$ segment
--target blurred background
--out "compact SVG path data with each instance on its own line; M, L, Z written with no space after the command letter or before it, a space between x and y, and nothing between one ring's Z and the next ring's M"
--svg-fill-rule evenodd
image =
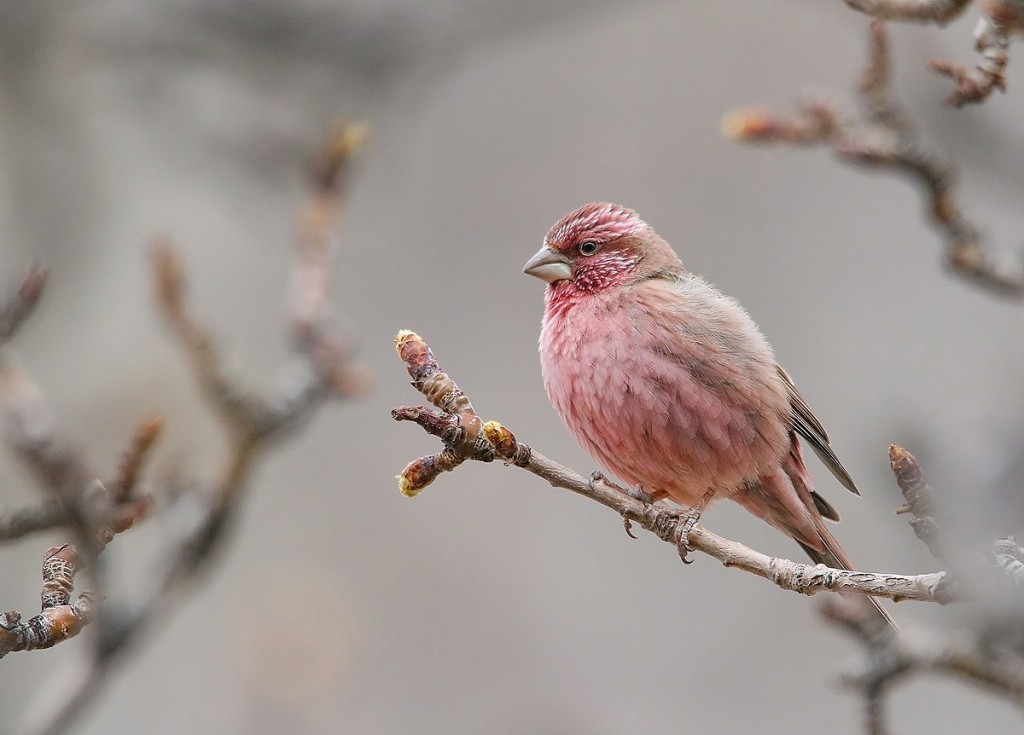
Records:
M943 273L938 238L924 225L918 193L901 180L851 169L822 151L747 148L720 136L721 114L754 103L785 112L808 89L848 97L865 56L866 19L837 2L624 2L613 0L150 0L8 0L0 4L0 276L8 286L35 259L53 269L47 297L16 342L69 433L108 474L137 421L157 412L168 420L157 465L208 478L223 454L223 436L155 315L149 285L147 248L156 232L170 235L186 254L195 306L220 333L231 360L256 385L269 385L285 352L283 301L306 159L335 117L369 120L374 135L351 180L337 288L336 316L357 337L376 384L363 401L331 405L307 430L261 465L236 535L214 572L131 657L75 733L534 733L713 732L860 733L861 701L838 682L860 651L820 619L817 599L796 596L702 556L689 568L649 533L630 541L614 513L517 470L474 464L442 478L414 501L399 495L393 476L415 456L436 451L437 440L389 418L391 406L421 402L392 351L398 328L418 330L486 417L500 419L528 443L587 474L594 466L561 425L544 396L536 353L543 285L519 272L555 219L589 199L610 199L635 208L676 247L685 263L746 304L830 433L865 497L850 497L815 463L812 470L845 517L836 534L862 569L912 573L937 567L894 509L902 501L888 470L887 446L897 440L917 454L934 485L1004 533L1020 532L1021 498L1005 490L1021 443L1024 310ZM924 69L927 58L971 61L973 15L945 28L893 28L898 89L931 140L959 162L966 206L998 248L1019 244L1024 67L1013 59L1008 92L980 108L952 111L941 105L949 83ZM989 732L1020 727L1011 706L949 681L914 680L891 700L898 732ZM81 655L85 642L73 641L46 652L13 655L0 665L0 714L8 723L53 675ZM4 609L37 610L40 554L60 533L7 544L0 555ZM169 533L154 519L111 544L117 596L131 596ZM769 553L798 558L798 549L771 529L724 503L704 515L708 528ZM14 507L38 497L36 488L9 454L0 464L2 503ZM938 611L905 602L892 611L900 621L933 621Z

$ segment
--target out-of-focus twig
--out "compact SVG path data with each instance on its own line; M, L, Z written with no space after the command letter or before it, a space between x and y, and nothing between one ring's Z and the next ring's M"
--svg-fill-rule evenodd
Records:
M954 271L993 291L1016 298L1024 297L1024 264L1020 259L990 254L983 241L980 230L960 209L952 167L942 156L923 148L909 118L892 95L888 41L884 23L872 21L869 62L859 86L862 111L860 116L847 114L834 105L820 100L805 103L796 115L785 117L758 110L742 110L731 113L723 119L723 130L729 136L741 141L828 146L844 161L891 170L908 176L921 186L931 222L943 235L947 263Z
M911 515L910 524L916 535L928 548L932 556L946 564L950 563L946 551L942 548L940 528L936 515L938 511L933 492L926 479L915 457L902 447L892 444L889 450L890 465L906 503L896 511L901 514L906 513Z
M122 501L129 499L135 491L144 465L150 455L151 451L163 428L164 423L162 418L154 417L141 424L135 432L118 468L118 474L113 486L115 500Z
M950 78L957 84L954 90L947 98L947 103L957 107L984 102L996 90L1006 92L1006 79L1004 73L1009 60L1009 45L1012 34L1024 32L1024 3L1019 0L991 0L984 4L984 14L974 30L975 48L981 58L973 67L936 60L930 61L931 69Z
M956 527L952 519L942 517L940 505L916 458L904 448L897 445L891 445L889 450L890 464L906 502L897 512L911 515L910 524L918 538L926 544L932 556L947 566L953 573L948 583L955 589L960 576L965 573L975 576L979 570L993 568L1002 573L1014 588L1024 586L1024 549L1011 537L1001 538L992 543L984 557L971 566L970 560L956 558L944 542L944 533L950 533L943 525Z
M867 733L871 735L884 735L889 732L884 715L885 697L893 685L912 676L924 673L936 673L955 677L993 692L1024 709L1024 660L1019 651L1010 647L996 646L982 636L968 631L927 631L911 628L897 633L841 598L828 600L824 609L825 617L856 638L865 650L865 664L861 672L845 677L845 682L863 692L865 699Z
M944 574L898 575L832 569L821 565L808 565L766 555L712 533L698 524L686 532L685 518L672 509L658 507L594 474L589 480L518 441L509 429L496 422L483 422L474 410L469 399L450 376L440 369L427 343L415 333L402 330L396 340L397 351L412 378L412 383L439 411L420 406L396 408L391 414L396 420L416 423L445 443L442 452L413 460L398 477L400 492L413 497L445 471L451 471L467 460L490 462L496 459L522 468L548 481L551 485L576 492L616 511L627 524L634 522L676 547L683 559L691 549L708 554L726 565L761 576L782 588L806 594L822 591L850 592L894 599L911 599L943 603L954 601L944 582Z
M989 0L983 4L983 14L974 31L975 47L980 56L979 62L971 66L934 60L929 63L933 70L951 78L957 85L947 99L948 103L957 107L984 102L995 90L1006 91L1005 69L1009 61L1009 45L1012 34L1024 32L1024 0ZM884 20L945 24L959 16L970 4L970 0L844 0L848 6L879 19Z
M847 5L854 9L875 17L890 20L921 22L947 23L959 16L970 4L972 0L843 0Z
M0 310L0 346L12 337L35 309L39 302L46 284L48 273L46 269L34 264L22 278L18 287Z
M267 447L313 416L328 398L354 396L365 387L364 372L354 364L352 344L331 330L329 292L333 276L341 183L366 133L365 126L345 126L334 133L313 164L310 195L300 223L293 268L291 297L288 308L293 346L292 362L278 390L264 395L246 388L224 368L213 335L192 310L187 300L184 271L179 256L165 239L158 242L154 252L154 282L161 312L191 363L195 377L212 409L220 418L231 441L220 476L201 486L202 517L163 551L163 566L152 575L144 594L129 602L110 600L92 615L93 643L90 660L57 691L50 691L30 708L17 732L23 735L40 735L59 732L90 702L124 652L160 617L165 614L180 591L195 582L208 567L228 536L255 463ZM140 473L162 424L154 419L138 427L109 491L99 482L91 483L120 507L138 502ZM100 529L115 532L121 530L116 516ZM89 475L78 470L79 461L65 462L77 478ZM81 505L91 513L92 504ZM107 538L101 534L99 548ZM42 449L55 451L48 443Z
M0 402L8 443L50 496L37 506L10 515L0 529L0 538L7 540L35 531L59 526L67 529L75 542L48 549L43 566L44 586L42 612L26 621L15 611L6 613L0 623L5 633L0 636L0 656L13 652L47 648L75 636L100 614L104 583L98 556L115 535L128 529L151 509L151 499L130 489L114 494L89 470L81 452L60 435L42 391L18 360L11 346L0 346ZM82 569L89 575L90 589L71 602L74 576ZM146 430L148 446L156 436L151 430ZM136 459L136 473L142 459Z

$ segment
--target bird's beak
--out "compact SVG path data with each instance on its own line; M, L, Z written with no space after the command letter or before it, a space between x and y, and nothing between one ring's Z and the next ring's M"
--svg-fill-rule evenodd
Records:
M568 280L572 277L570 261L566 256L553 250L547 246L543 246L526 264L523 270L525 274L531 275L549 283L561 280Z

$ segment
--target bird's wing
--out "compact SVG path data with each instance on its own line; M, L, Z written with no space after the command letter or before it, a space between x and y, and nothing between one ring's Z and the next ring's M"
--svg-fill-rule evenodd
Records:
M786 385L791 405L791 417L792 427L811 447L819 458L844 487L856 495L861 495L851 477L830 446L828 435L782 366L776 366L778 373Z

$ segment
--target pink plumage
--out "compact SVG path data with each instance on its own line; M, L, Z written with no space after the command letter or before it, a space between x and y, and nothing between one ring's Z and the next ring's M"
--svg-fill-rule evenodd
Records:
M670 246L631 210L609 203L591 203L569 214L554 225L525 271L548 282L540 344L542 370L548 398L574 436L602 466L654 496L691 508L709 498L730 498L796 540L815 562L852 569L848 558L824 524L823 517L838 521L836 510L816 492L802 457L800 437L806 440L846 488L858 492L830 446L826 433L777 361L769 344L741 305L686 269Z

